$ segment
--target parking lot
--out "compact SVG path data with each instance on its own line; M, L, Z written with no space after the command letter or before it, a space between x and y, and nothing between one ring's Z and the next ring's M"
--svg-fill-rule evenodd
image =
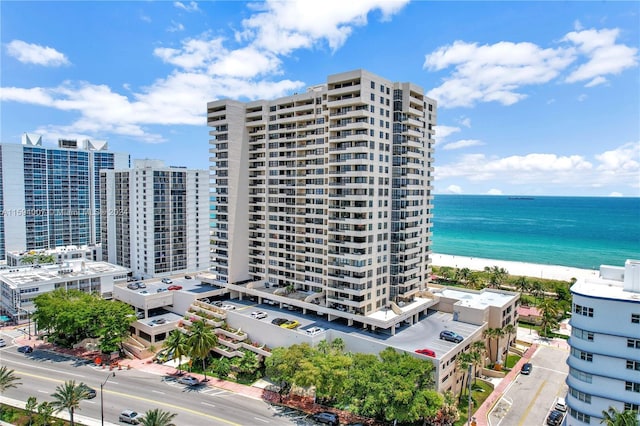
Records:
M555 404L558 397L565 397L567 390L565 382L568 372L566 361L569 352L565 349L548 346L540 346L531 359L533 368L529 375L519 374L507 389L501 399L489 414L489 426L534 425L546 425L546 419Z

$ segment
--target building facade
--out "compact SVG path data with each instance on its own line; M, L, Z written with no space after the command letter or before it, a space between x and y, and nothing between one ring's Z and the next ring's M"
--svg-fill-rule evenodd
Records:
M410 83L392 82L362 69L328 76L326 83L309 88L307 92L269 101L242 102L223 100L208 103L208 122L210 133L212 212L213 270L220 285L252 281L317 294L316 303L352 315L367 315L423 291L428 279L431 248L433 148L436 119L436 102L424 96L423 88Z
M96 212L99 206L99 172L103 169L124 168L129 167L129 154L107 152L107 142L84 140L59 140L57 149L44 147L40 136L25 134L22 139L22 144L0 144L0 209L3 213L0 217L0 259L4 259L7 251L24 251L45 249L73 245L93 245L100 242L100 217Z
M566 425L599 424L602 419L602 412L612 407L619 411L632 410L640 414L640 260L627 260L624 267L601 266L599 278L578 281L571 288L573 299L571 324L570 353L567 362L569 366L569 374L567 378L568 392L566 399L569 408Z
M35 310L34 300L38 295L60 289L81 291L100 294L104 298L111 299L113 294L114 284L125 283L129 272L126 268L104 262L95 262L87 260L75 260L56 265L39 265L7 268L0 271L0 308L4 314L11 317L17 323L25 322Z
M101 173L100 197L102 228L102 249L107 261L132 269L134 274L143 277L151 277L183 272L190 272L208 269L210 261L208 172L204 170L189 170L182 168L165 166L161 160L135 160L133 169L123 170L106 170Z

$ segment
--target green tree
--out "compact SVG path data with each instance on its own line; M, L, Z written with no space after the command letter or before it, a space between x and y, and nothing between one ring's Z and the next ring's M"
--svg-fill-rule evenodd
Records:
M59 412L65 409L69 411L70 422L71 426L74 426L74 412L79 409L80 403L81 401L89 398L88 390L87 386L82 383L76 384L75 380L71 380L65 382L65 383L56 387L56 392L51 395L54 400L51 404L55 411Z
M147 411L140 420L140 424L143 426L177 426L173 423L173 419L177 416L177 413L171 413L157 408Z
M28 413L29 425L31 425L33 421L33 417L35 412L36 412L38 406L36 397L32 396L29 396L25 405L25 410Z
M204 375L204 379L207 380L206 373L206 360L209 355L211 348L217 344L218 340L216 334L205 324L204 319L193 323L190 329L190 333L186 342L187 350L192 358L199 359L202 361L202 367Z
M239 373L243 375L249 376L253 376L260 368L261 362L257 355L251 351L244 351L243 357L239 358L237 368Z
M471 272L467 280L467 287L474 289L475 289L479 288L480 282L480 278L479 273L475 272Z
M521 276L516 279L516 280L514 284L517 290L520 292L521 296L529 290L529 283L526 276Z
M460 403L463 395L467 387L466 382L471 379L466 377L469 369L473 362L473 358L471 354L467 352L463 352L458 354L456 358L456 370L457 374L462 374L462 378L459 396L458 399L458 403Z
M486 350L486 346L485 342L481 340L477 340L472 343L471 348L470 355L471 353L472 360L474 367L474 383L478 375L477 370L479 366L484 367L484 363Z
M538 280L534 280L530 285L529 289L532 295L537 298L539 299L544 298L544 288L543 284L539 281Z
M440 408L437 412L435 416L429 418L428 420L431 424L439 426L451 426L460 419L460 414L455 402L455 396L450 392L445 392L443 396L443 403Z
M504 333L500 328L488 328L483 331L483 337L489 341L489 356L492 362L497 362L499 353L499 344L500 340ZM491 349L493 340L497 341L496 342L495 356L491 353Z
M173 358L178 360L178 364L177 368L180 373L181 371L181 361L183 356L187 355L188 351L187 344L187 336L179 329L175 329L169 333L168 338L164 341L163 345L169 353L173 353Z
M513 324L507 324L503 329L504 334L508 335L507 336L506 348L505 355L505 361L506 359L506 355L507 357L509 352L509 348L511 345L512 339L511 335L517 334L517 327Z
M51 420L54 412L54 408L51 403L44 401L38 405L37 411L39 424L43 425L47 425L51 424Z
M484 267L485 272L490 273L489 282L489 286L493 288L498 288L502 286L508 275L508 271L505 269L498 266L491 267Z
M14 371L7 368L7 366L2 366L0 369L0 394L3 394L6 389L15 388L19 385L21 385L20 381L20 377L17 376ZM0 404L0 414L1 416L3 406L4 405Z
M607 410L602 411L603 418L600 423L609 426L639 426L638 415L636 411L629 410L623 411L619 411L614 407L610 406Z
M231 370L231 367L229 359L223 356L222 358L215 360L214 364L212 369L217 377L223 379L227 378Z
M555 300L549 299L544 299L538 306L541 312L541 320L540 324L541 330L541 334L546 337L550 335L552 330L558 328L558 322L559 310L558 305Z

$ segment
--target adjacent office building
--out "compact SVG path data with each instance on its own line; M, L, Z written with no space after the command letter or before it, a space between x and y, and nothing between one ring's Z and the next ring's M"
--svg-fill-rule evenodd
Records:
M259 100L246 103L232 100L221 100L208 103L208 122L210 135L213 242L213 268L219 285L256 282L314 293L318 304L355 316L367 315L412 297L425 288L430 268L434 126L436 122L436 102L426 97L422 88L412 83L393 82L362 69L328 76L326 83L311 87L305 92L273 100Z
M102 170L100 178L100 198L102 229L102 251L105 260L131 269L136 276L151 277L181 272L189 272L208 269L210 252L209 225L209 178L207 170L189 170L178 167L168 167L160 160L135 160L133 169L115 170Z
M73 245L77 246L92 245L100 242L100 217L96 213L99 206L99 172L103 169L124 168L129 167L129 154L109 152L106 141L59 139L57 148L43 147L41 136L24 134L22 138L22 144L0 144L0 250L0 259L5 259L5 251L19 252Z
M602 412L613 406L617 411L633 410L640 416L640 260L627 260L624 267L601 266L599 278L578 281L571 288L573 299L572 316L570 322L572 329L569 343L571 350L567 362L569 366L567 403L569 407L566 425L599 424L602 419Z

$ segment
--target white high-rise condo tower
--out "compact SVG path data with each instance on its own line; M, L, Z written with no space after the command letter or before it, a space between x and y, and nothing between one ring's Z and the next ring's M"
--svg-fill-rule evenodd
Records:
M571 350L567 362L569 366L567 403L569 408L566 424L570 426L589 424L599 424L603 416L602 412L612 407L620 412L628 410L635 411L640 421L640 260L627 260L624 267L601 266L599 278L578 281L571 288L573 303L570 324L572 328L569 343Z
M430 269L434 127L436 123L436 102L424 96L424 90L415 84L392 82L362 69L328 76L326 83L311 87L305 92L273 100L260 100L245 103L233 100L221 100L208 103L208 124L210 128L213 264L219 286L258 282L269 287L282 287L309 295L305 300L336 311L352 321L380 310L395 308L425 288Z
M76 246L93 245L100 242L101 230L99 207L99 170L129 167L129 154L109 152L106 141L59 139L57 148L43 146L41 136L24 134L22 138L22 144L0 144L0 234L0 259L5 259L5 252L18 252L53 248L72 245Z

